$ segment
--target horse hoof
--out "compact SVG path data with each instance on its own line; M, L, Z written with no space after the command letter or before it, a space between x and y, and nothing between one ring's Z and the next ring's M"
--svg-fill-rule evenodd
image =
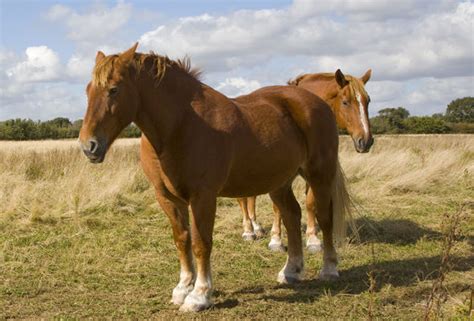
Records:
M202 311L209 308L212 304L208 298L204 295L198 295L192 292L185 298L185 299L179 310L183 312L197 312Z
M265 231L261 228L259 229L254 229L255 234L257 238L261 238L265 236Z
M280 244L274 244L270 243L268 246L269 250L273 252L286 252L286 247L284 245Z
M252 232L244 232L242 235L243 240L246 241L254 241L256 238L256 234Z
M264 236L265 235L265 231L260 224L259 224L254 221L252 221L252 223L253 229L258 239Z
M277 279L278 283L283 284L295 284L299 282L300 282L301 279L300 274L296 273L285 274L285 273L280 272L278 275Z
M178 285L173 289L171 303L175 304L176 305L181 305L184 303L185 299L189 293L193 290L193 286L192 285L186 286L182 285Z
M335 280L339 278L339 274L336 269L336 271L321 271L319 275L319 278L324 281L330 281Z
M313 254L315 254L323 250L322 249L322 248L320 244L309 244L311 245L307 245L307 249L308 253Z

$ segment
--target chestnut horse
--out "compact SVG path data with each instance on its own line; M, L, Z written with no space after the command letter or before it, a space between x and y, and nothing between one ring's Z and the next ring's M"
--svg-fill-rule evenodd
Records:
M319 277L326 279L338 276L336 251L333 242L343 237L345 230L345 185L338 161L338 136L335 118L328 105L310 92L295 86L276 86L263 88L233 101L198 80L198 72L190 68L189 60L177 61L152 53L148 54L136 53L137 44L121 54L105 56L101 51L97 54L91 82L87 85L88 106L79 138L85 154L93 164L102 162L113 141L128 124L135 122L143 132L141 139L141 161L144 172L155 188L157 200L170 220L181 266L179 282L172 292L172 301L184 311L197 311L208 308L211 304L212 285L210 259L217 197L245 197L268 193L281 215L288 234L288 258L277 279L281 283L291 283L300 279L303 269L303 255L301 235L301 210L291 188L292 182L299 172L316 193L318 222L323 232L324 261ZM187 207L191 207L191 220Z
M364 86L372 76L370 68L360 79L349 75L344 75L339 69L334 73L321 73L300 75L295 79L288 82L289 85L296 86L306 89L320 97L329 104L336 118L338 127L345 130L351 135L356 151L360 153L368 152L374 141L371 133L368 115L368 106L370 98L366 91ZM243 215L243 232L242 237L246 240L252 240L263 235L263 230L261 226L256 220L256 214L255 210L256 196L238 199ZM314 211L314 198L311 190L307 187L307 192L311 194L306 197L310 202L306 204L307 208L307 217L306 244L309 252L314 253L321 250L321 243L316 234L316 225ZM273 223L271 231L271 240L268 247L274 251L285 251L281 239L281 218L277 210L275 210Z

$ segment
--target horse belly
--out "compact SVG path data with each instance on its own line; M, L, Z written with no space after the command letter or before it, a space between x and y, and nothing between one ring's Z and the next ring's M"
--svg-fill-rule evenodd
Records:
M280 128L266 137L262 137L258 140L249 139L241 142L236 147L235 155L230 172L224 185L219 194L220 196L229 197L240 197L253 196L267 193L277 189L286 184L293 179L304 162L306 157L306 147L303 137L293 124L289 124Z

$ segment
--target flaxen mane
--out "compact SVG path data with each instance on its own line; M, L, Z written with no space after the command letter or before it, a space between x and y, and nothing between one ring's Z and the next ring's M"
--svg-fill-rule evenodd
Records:
M300 82L304 79L311 80L316 80L320 79L331 80L335 78L335 73L318 73L316 74L303 74L298 76L294 79L287 82L287 85L298 86ZM352 95L356 95L354 94L358 92L367 99L368 95L365 89L363 82L359 79L350 75L345 75L345 79L349 82L349 87Z
M144 54L136 53L132 62L133 67L139 72L144 67L146 59L153 59L153 66L149 72L154 77L157 86L165 74L168 67L173 67L178 68L190 76L199 81L201 73L202 73L200 69L192 67L190 58L187 56L176 61L172 60L166 56L158 55L151 51L149 54ZM107 56L97 63L92 72L92 82L94 86L105 87L119 63L119 55L112 55Z

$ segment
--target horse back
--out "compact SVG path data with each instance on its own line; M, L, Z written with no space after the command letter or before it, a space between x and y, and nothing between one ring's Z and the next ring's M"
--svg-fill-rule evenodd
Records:
M323 150L328 148L337 150L338 146L338 134L335 117L327 103L319 97L304 89L294 86L271 86L262 88L247 95L238 97L234 101L241 109L246 110L251 113L253 108L258 108L262 105L268 105L277 110L284 116L290 117L304 135L307 142L307 146L310 154L319 150Z

